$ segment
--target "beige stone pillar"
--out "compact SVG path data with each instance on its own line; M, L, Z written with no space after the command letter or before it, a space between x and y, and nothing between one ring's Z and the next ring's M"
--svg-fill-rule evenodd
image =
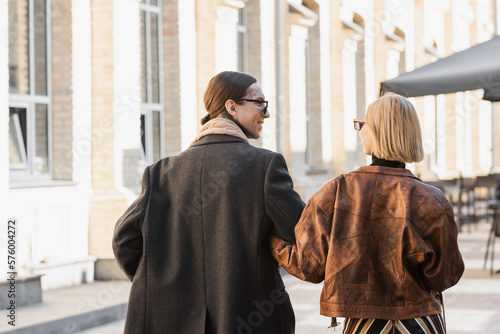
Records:
M246 12L247 16L247 56L248 73L256 78L260 83L262 80L262 56L261 25L261 10L260 1L248 1L246 4L247 8Z
M356 60L356 117L359 119L365 119L365 114L367 105L366 96L366 82L365 59L365 41L364 37L357 41ZM360 136L357 136L357 140L356 161L360 166L366 165L366 159L367 157L364 152ZM377 69L379 64L375 61L375 70ZM378 92L381 87L377 87L377 95L378 97ZM345 130L353 130L352 127ZM387 62L383 61L384 67ZM367 102L370 103L371 101Z
M199 120L207 114L203 101L203 97L207 86L210 80L215 74L215 24L217 16L217 2L213 0L196 0L195 6L196 30L197 73L197 80L198 120L197 118L198 127L201 127Z
M482 173L480 164L479 145L479 134L480 130L479 117L479 103L481 98L478 92L473 91L471 94L471 103L470 107L471 109L472 145L472 164L474 176ZM478 30L477 23L478 25L477 16L477 2L473 1L469 3L474 13L473 17L474 19L470 26L470 45L473 46L478 43Z
M290 166L292 158L290 139L290 89L289 85L290 81L289 76L289 40L291 33L291 29L292 19L289 13L289 6L286 0L279 0L278 2L283 14L283 19L281 27L281 38L277 41L282 48L281 57L276 54L276 67L281 66L281 77L276 79L281 81L281 91L278 96L279 99L282 106L281 118L276 121L281 123L281 127L278 123L278 134L281 138L281 151Z
M18 35L16 43L16 58L18 59L17 64L19 94L29 94L30 87L29 62L29 53L28 49L29 45L28 41L29 35L28 37L29 31L25 28L29 25L26 21L28 20L28 1L15 1L15 7L9 5L7 0L7 5L9 12L15 11L16 15L16 22L9 22L9 25L13 25ZM6 21L9 21L8 17Z
M446 133L445 131L446 139L446 173L449 178L458 176L457 163L457 154L456 131L456 98L455 94L446 94L445 98L446 112ZM453 7L451 4L448 11L445 15L445 56L450 56L453 52L452 48L453 38Z
M92 149L91 160L92 186L94 194L91 198L89 220L89 254L100 256L112 256L111 242L112 235L116 221L125 210L127 206L125 197L115 189L114 136L114 91L113 24L114 0L91 0L92 68L92 134L91 145Z
M261 28L261 8L260 1L248 1L246 4L246 17L247 39L247 73L255 77L262 87L262 51ZM252 144L258 147L262 147L262 136L256 140L252 140ZM264 95L269 99L269 92L264 91ZM271 115L271 117L275 117L277 115Z
M181 150L181 127L180 80L179 29L178 0L163 0L162 4L163 28L163 70L164 104L164 120L165 156L177 155Z
M387 79L387 62L388 52L389 46L385 35L382 28L382 21L384 18L385 4L385 0L374 0L374 30L373 34L374 54L374 61L375 65L374 69L375 89L376 97L378 97L380 92L380 83ZM416 6L419 0L415 0ZM418 35L416 30L417 37Z
M96 193L107 193L109 189L115 189L114 177L107 177L114 175L114 169L113 144L114 140L113 127L113 109L114 93L113 78L114 74L113 51L113 20L114 0L91 0L92 30L92 51L91 55L92 59L92 128L94 136L92 142L92 185Z
M424 0L415 0L415 69L425 65L430 62L430 58L425 49L423 42L423 38L425 33L424 26L425 19ZM424 110L425 106L425 97L415 97L415 105L419 119L423 136L423 126L425 123L425 114ZM416 175L425 179L431 177L429 171L429 162L427 159L427 155L425 155L424 160L416 165Z
M309 90L308 99L309 97L309 139L308 137L310 154L309 169L323 169L322 147L321 112L322 114L321 103L321 87L320 34L320 21L318 20L313 27L309 28ZM319 5L314 8L310 8L319 16Z
M343 77L343 61L342 56L346 35L343 23L340 18L340 13L341 1L334 1L330 3L330 17L331 21L330 26L330 51L331 85L332 130L332 167L334 175L347 172L347 157L344 142L344 131L350 131L350 129L344 129Z
M52 41L51 57L52 65L52 141L53 167L53 179L58 180L72 180L73 168L73 116L72 73L72 3L69 1L61 1L51 7Z

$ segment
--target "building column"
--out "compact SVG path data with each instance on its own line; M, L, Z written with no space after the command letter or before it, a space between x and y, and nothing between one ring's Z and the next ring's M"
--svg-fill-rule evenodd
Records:
M165 156L177 155L181 150L181 123L180 82L179 23L179 0L163 0L162 5L163 25L163 70L164 104L164 120Z
M201 127L200 121L207 113L207 112L204 106L203 97L207 86L210 80L215 74L215 47L215 24L217 17L217 6L213 0L196 0L195 5L196 31L197 72L197 98L198 104L197 113L198 115L197 120L198 128Z
M73 176L73 106L72 77L73 56L72 51L72 2L61 2L51 6L52 44L52 76L52 145L53 167L53 180L72 180Z
M266 98L269 102L269 107L270 117L265 121L262 132L262 146L267 149L277 151L277 124L278 106L276 90L277 88L276 79L276 58L275 54L277 50L276 35L275 31L277 18L275 14L276 6L274 1L264 0L260 0L261 32L261 57L260 55L261 63L260 65L261 69L262 77L260 82Z
M380 93L380 86L381 82L387 80L387 63L388 51L389 47L388 45L387 38L383 30L382 23L376 20L373 24L377 25L374 30L373 36L374 52L374 62L376 65L374 69L375 87L375 91L377 98ZM385 12L385 0L374 0L374 5L373 9L374 13L374 18L382 20L384 15L380 15ZM416 0L416 7L419 0Z
M89 254L100 256L112 256L111 241L115 223L127 207L125 196L117 191L115 183L114 134L114 42L113 36L114 12L114 0L91 0L92 66L92 115L91 166L93 195L90 203L89 226Z
M247 49L247 73L255 77L261 86L262 88L262 42L261 33L262 35L261 26L261 1L256 0L246 2L246 18L247 40L246 51ZM261 137L256 140L252 140L253 145L259 147L263 147L263 136L264 132L262 132ZM268 100L268 93L264 90L264 94ZM275 118L275 115L270 116Z
M415 68L421 67L431 62L431 56L426 52L423 40L425 32L424 25L425 27L425 19L424 0L415 0L415 34L414 32L415 39L414 43L415 53ZM416 168L415 173L423 179L435 179L436 175L430 170L430 161L428 161L429 155L424 152L424 160L420 163L416 164ZM426 124L425 115L425 97L415 97L415 106L419 119L423 140L425 140L425 132L424 125Z
M246 2L247 23L246 21L247 33L247 65L248 73L256 78L260 83L262 80L262 42L261 33L262 35L261 26L261 5L260 1L254 0Z
M479 105L481 97L480 98L477 91L471 93L471 119L472 137L471 135L472 143L472 169L474 175L478 175L483 173L480 163L480 150L479 146L480 140L480 118ZM477 15L478 11L476 2L471 2L470 5L472 7L474 14L473 16L474 18L470 25L470 45L473 46L478 43L478 26Z
M196 49L197 45L195 12L196 0L184 0L178 2L177 6L178 10L179 40L180 101L181 129L181 149L187 149L196 136L198 127L200 123L200 117L198 117L199 101L199 97L197 97L198 83L197 72L197 56L198 52Z
M458 177L457 162L456 118L456 95L453 93L445 95L446 115L446 174L448 178ZM453 7L451 2L450 7L448 11L445 15L445 56L450 56L453 52L452 48L453 40Z
M314 11L318 16L318 20L315 25L309 28L309 98L308 96L309 104L309 140L310 157L309 168L313 170L323 169L322 140L321 95L322 95L321 82L321 60L320 19L320 6L315 6Z
M365 118L366 109L368 105L366 99L366 79L365 56L366 58L365 49L365 35L357 41L356 58L356 106L356 118L364 120ZM360 136L356 136L357 138L356 163L360 166L366 165L367 156L364 152ZM378 95L380 88L380 81L376 91ZM377 69L379 64L376 61L377 66L375 66L375 70ZM384 67L387 62L384 61ZM349 130L353 130L352 126ZM376 41L374 45L377 45ZM375 50L375 54L378 52Z
M291 166L292 154L290 140L290 103L289 99L290 93L290 77L289 68L290 64L289 49L289 39L291 35L291 29L292 19L289 14L289 6L286 0L277 0L282 19L279 29L281 30L277 37L277 43L282 52L276 54L276 68L281 70L277 74L277 81L279 81L279 87L277 90L278 103L280 104L280 114L277 118L277 135L279 138L278 142L279 142L278 148L285 158L293 171L293 166Z
M343 27L343 23L340 18L341 1L335 1L330 3L330 16L331 20L330 29L330 37L331 41L330 46L331 99L332 121L332 164L333 174L336 175L347 171L347 155L344 143L344 131L350 131L350 129L344 129L344 116L343 81L343 53L345 37L345 30Z
M415 56L415 69L425 65L427 60L425 56L425 48L423 42L425 19L424 0L415 0L415 30L414 34L415 38L414 44ZM417 111L421 126L422 127L424 123L423 121L424 115L424 97L416 97L415 100L415 106Z

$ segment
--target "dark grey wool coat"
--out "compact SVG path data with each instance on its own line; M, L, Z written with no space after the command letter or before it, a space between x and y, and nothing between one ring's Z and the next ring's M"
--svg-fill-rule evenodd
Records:
M113 239L113 249L119 265L132 282L124 333L173 333L177 334L216 333L220 334L293 333L295 322L293 311L275 261L270 254L267 238L271 233L294 243L294 228L305 205L295 191L282 154L254 147L236 137L225 135L207 135L176 157L165 158L147 168L144 173L140 197L134 202L117 222Z

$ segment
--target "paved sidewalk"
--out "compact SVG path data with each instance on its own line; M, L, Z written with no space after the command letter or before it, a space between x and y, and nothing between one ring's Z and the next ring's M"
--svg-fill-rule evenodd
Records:
M489 225L485 223L480 223L473 227L471 232L466 231L459 233L459 243L466 265L466 272L458 285L444 292L444 299L448 334L468 334L472 333L491 334L500 334L500 273L490 277L489 265L487 270L483 270L483 265ZM295 310L296 318L296 334L313 334L342 333L342 325L335 330L327 328L330 324L330 318L319 315L319 298L323 283L315 284L303 282L285 273L283 278ZM124 319L110 324L81 332L87 334L116 334L123 333ZM497 240L494 268L500 270L500 242ZM337 319L343 322L342 318Z
M462 232L459 236L459 244L466 266L466 270L463 277L459 283L444 293L445 311L449 334L464 334L469 333L496 334L500 333L500 274L490 275L490 261L488 260L487 270L483 270L487 239L490 225L482 222L471 232ZM495 261L493 265L494 271L500 270L500 243L497 237L495 251Z
M75 333L86 328L90 328L104 324L116 319L124 318L131 283L127 281L97 281L92 283L77 286L45 291L42 297L44 302L20 308L16 311L16 327L9 326L6 321L0 322L0 333L19 334L56 334ZM116 329L113 333L121 333L123 329Z

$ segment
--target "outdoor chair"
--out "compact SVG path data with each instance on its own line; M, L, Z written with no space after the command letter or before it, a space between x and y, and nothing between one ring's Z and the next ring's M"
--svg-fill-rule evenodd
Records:
M493 218L493 210L490 208L489 203L497 199L497 190L499 186L500 180L500 174L491 174L483 176L476 176L475 195L475 203L476 217L478 220L489 221Z
M453 207L455 215L455 219L458 226L460 229L461 223L460 224L461 201L460 197L461 193L461 179L459 178L454 179L442 180L442 190L445 195Z
M495 244L496 238L500 236L500 200L491 201L489 205L492 210L494 210L492 225L488 237L486 251L484 263L484 269L486 269L489 254L491 254L491 260L490 275L494 275L494 268ZM500 273L499 269L496 273Z
M460 208L458 212L459 229L464 225L468 225L469 233L471 229L471 224L477 221L476 217L475 202L475 196L476 178L460 178L459 184L460 186L460 195L459 200L460 204Z

